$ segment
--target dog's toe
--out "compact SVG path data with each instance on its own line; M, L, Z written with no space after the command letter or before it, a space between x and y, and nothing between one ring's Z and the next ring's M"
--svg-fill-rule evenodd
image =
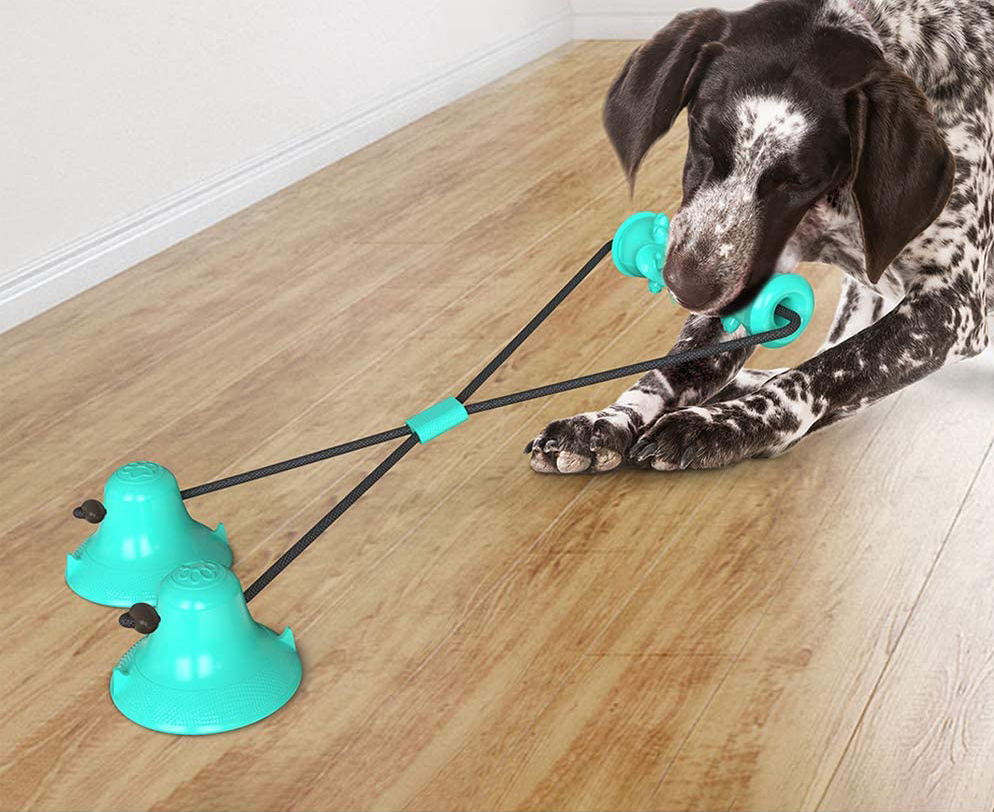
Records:
M591 458L572 452L567 451L559 454L556 461L556 466L560 473L569 474L580 473L588 469L591 463Z

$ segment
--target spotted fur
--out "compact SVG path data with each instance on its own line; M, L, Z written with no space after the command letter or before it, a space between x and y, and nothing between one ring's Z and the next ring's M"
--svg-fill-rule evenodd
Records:
M805 200L801 178L778 212L800 212L778 243L767 222L779 188L778 163L805 148L810 152L828 124L796 82L779 94L776 80L763 81L763 90L722 99L708 92L707 64L728 50L727 37L739 18L708 10L674 24L684 43L691 36L709 43L691 58L664 32L633 55L611 93L644 91L649 81L644 64L655 47L661 71L682 71L688 77L672 99L657 79L653 138L640 133L637 115L622 108L605 120L630 178L652 140L667 129L681 106L690 106L692 136L684 182L684 204L673 223L666 277L682 302L699 313L689 316L674 350L721 340L724 335L714 314L740 303L774 272L789 270L799 261L831 262L847 275L833 324L822 350L795 369L763 371L743 369L749 353L739 351L646 375L609 407L551 423L526 448L536 471L568 473L609 471L626 462L662 470L721 467L745 458L777 456L811 432L852 414L949 363L977 355L988 346L994 325L994 47L994 0L766 0L748 21L778 18L817 32L854 37L855 47L872 49L923 94L945 147L956 160L950 195L926 227L903 245L878 275L869 264L870 248L850 178L829 178ZM694 143L698 117L707 119L711 141L724 138L732 151L727 167L714 167L714 143ZM762 254L770 243L778 245L775 255ZM838 64L847 64L847 54L836 54Z

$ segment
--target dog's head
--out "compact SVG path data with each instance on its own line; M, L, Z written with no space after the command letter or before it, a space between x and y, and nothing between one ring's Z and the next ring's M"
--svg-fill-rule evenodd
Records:
M681 109L688 108L690 137L683 178L684 202L673 220L664 277L680 304L701 313L726 312L749 300L772 274L794 230L812 207L836 193L852 195L863 236L867 276L875 283L900 251L938 216L951 193L955 164L923 97L910 78L889 64L870 40L840 28L819 25L810 4L799 0L770 0L736 14L710 9L682 14L632 54L609 91L604 110L604 124L631 183L646 152L670 128Z

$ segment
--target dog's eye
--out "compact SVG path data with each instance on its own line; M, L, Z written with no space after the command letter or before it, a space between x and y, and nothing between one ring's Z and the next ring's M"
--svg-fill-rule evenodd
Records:
M817 184L817 180L812 176L797 172L788 168L782 167L768 172L761 178L758 190L760 197L778 191L803 191L811 188Z

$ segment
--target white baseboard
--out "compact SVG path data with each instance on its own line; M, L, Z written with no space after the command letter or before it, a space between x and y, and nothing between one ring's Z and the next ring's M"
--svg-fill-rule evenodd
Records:
M335 161L571 40L572 16L564 11L523 35L511 38L433 77L359 109L345 120L330 122L150 206L106 228L86 236L0 276L0 332L5 331L297 181Z

